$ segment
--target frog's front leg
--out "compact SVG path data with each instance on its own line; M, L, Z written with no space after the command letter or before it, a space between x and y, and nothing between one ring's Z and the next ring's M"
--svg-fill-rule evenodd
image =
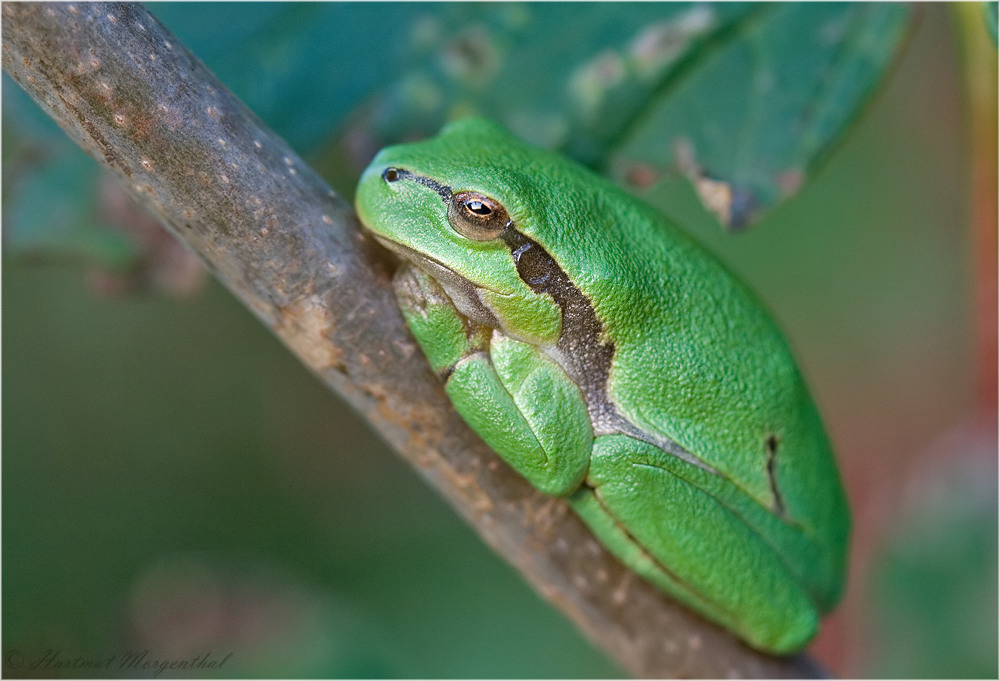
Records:
M583 396L578 387L558 365L531 345L508 338L500 332L469 320L458 311L442 287L431 277L413 266L404 266L395 276L396 293L408 324L434 368L446 380L445 389L452 403L468 424L503 458L540 491L555 496L567 495L576 489L587 472L593 440L593 431Z

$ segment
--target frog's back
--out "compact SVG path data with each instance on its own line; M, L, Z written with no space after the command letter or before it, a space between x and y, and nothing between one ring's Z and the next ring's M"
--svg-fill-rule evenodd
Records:
M817 547L815 593L823 609L831 607L839 595L848 535L846 503L822 422L782 334L755 296L713 257L655 211L616 186L569 163L563 174L547 172L546 177L567 177L564 188L558 181L537 189L547 207L544 222L529 236L565 255L560 262L573 281L583 282L615 352L607 392L624 417L641 429L676 443L722 473L754 500L802 529ZM583 195L577 187L594 188ZM584 174L573 182L572 173Z

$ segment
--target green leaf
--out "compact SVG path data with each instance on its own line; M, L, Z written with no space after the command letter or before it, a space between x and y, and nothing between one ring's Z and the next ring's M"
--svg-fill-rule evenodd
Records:
M778 203L795 193L808 179L858 115L889 66L909 23L910 10L906 5L875 3L778 3L765 5L700 56L685 73L670 84L623 136L614 162L620 177L635 176L638 167L651 176L676 168L690 178L702 199L726 226L738 228L748 225Z
M377 97L371 108L372 127L377 137L402 139L433 134L446 119L471 112L490 116L530 142L551 148L563 148L582 161L594 164L606 154L608 143L646 103L666 76L715 33L756 10L753 4L725 3L715 6L685 3L563 3L472 5L455 3L440 6L414 26L415 34L406 67L387 90Z

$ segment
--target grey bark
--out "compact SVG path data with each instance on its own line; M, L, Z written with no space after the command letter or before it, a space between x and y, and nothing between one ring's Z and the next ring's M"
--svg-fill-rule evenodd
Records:
M455 413L406 328L394 302L390 284L391 264L361 231L350 205L338 196L280 139L270 131L152 16L137 4L93 4L3 3L3 67L79 145L111 172L205 262L209 269L324 382L346 400L470 522L480 535L540 592L631 673L645 677L813 677L820 671L804 656L778 660L749 650L731 635L697 617L633 575L602 548L564 502L543 496L495 456Z

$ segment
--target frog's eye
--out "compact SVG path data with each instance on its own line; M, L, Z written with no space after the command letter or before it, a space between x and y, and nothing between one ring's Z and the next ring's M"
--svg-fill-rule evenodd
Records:
M504 230L510 221L507 211L496 201L484 195L472 192L460 192L453 195L450 202L448 212L448 219L453 229L466 238L477 241L488 241L497 238Z

